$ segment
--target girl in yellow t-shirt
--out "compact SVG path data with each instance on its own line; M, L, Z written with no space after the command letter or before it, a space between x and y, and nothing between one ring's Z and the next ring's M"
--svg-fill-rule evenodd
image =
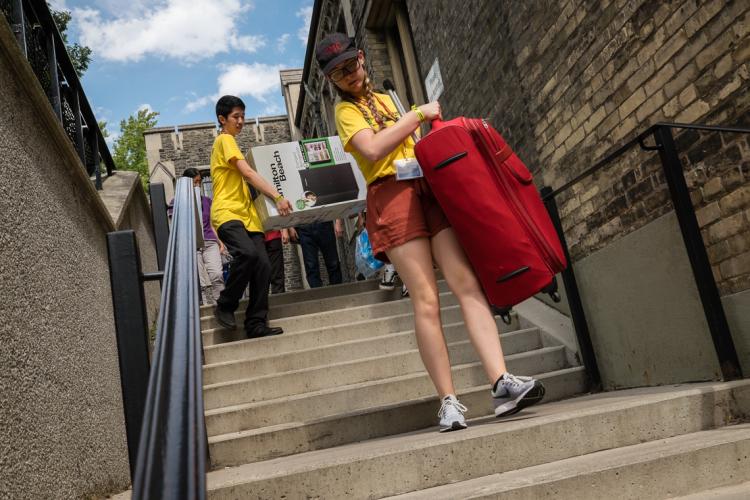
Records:
M336 86L341 98L335 112L337 130L346 150L354 156L368 184L366 225L375 255L379 259L392 262L409 291L414 309L416 334L421 357L442 401L439 414L441 432L466 428L464 406L458 401L452 379L447 348L442 329L438 291L433 262L439 266L449 286L459 301L469 336L481 360L492 388L491 393L497 416L509 415L541 400L545 391L541 383L528 377L517 377L507 373L495 320L478 280L446 217L423 178L396 180L397 167L408 171L415 157L413 140L409 137L423 121L441 118L440 104L434 102L417 107L400 117L390 96L375 92L364 68L365 55L346 34L334 33L324 38L316 47L316 58L325 75Z

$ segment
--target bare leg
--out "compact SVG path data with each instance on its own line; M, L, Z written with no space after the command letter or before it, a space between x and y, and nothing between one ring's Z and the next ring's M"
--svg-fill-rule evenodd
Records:
M458 299L470 339L478 354L491 385L506 371L506 367L495 321L489 305L465 253L459 243L452 228L447 228L436 235L431 240L432 250L436 263L442 271L449 286Z
M418 238L390 250L386 253L409 290L415 315L415 327L417 342L422 360L441 399L449 394L455 394L447 348L441 325L438 289L432 265L432 258L429 240L425 238Z

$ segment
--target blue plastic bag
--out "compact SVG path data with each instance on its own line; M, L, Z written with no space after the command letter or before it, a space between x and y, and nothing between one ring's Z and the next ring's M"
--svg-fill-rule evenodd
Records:
M357 237L355 255L355 263L357 272L361 274L366 278L371 278L383 267L384 263L374 257L368 234L365 228Z

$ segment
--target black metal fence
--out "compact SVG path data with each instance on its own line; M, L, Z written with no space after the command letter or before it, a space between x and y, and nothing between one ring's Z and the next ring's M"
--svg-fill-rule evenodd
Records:
M134 499L202 499L206 497L207 444L202 391L202 354L196 250L202 234L191 178L180 178L177 183L171 229L167 247L164 272L141 273L134 231L121 231L108 234L113 301L115 316ZM150 279L162 279L162 292L156 331L156 341L149 368L147 340L148 334L144 301L143 282ZM152 185L152 211L159 212L166 218L163 185ZM153 205L153 200L163 200L157 205Z
M747 128L669 123L657 123L616 149L594 165L564 185L554 190L548 186L542 189L541 194L560 237L569 266L562 274L571 314L583 362L593 388L601 387L601 378L569 252L555 200L556 196L609 165L638 144L642 150L658 152L671 199L681 232L722 374L724 380L734 380L742 377L741 367L702 237L673 136L673 129L688 129L715 132L750 134ZM654 142L653 146L645 143L651 138Z
M108 176L116 169L107 145L96 120L69 55L46 2L42 0L0 0L0 9L15 35L20 47L48 98L53 110L77 152L89 176L93 177L96 188L102 189L102 163Z

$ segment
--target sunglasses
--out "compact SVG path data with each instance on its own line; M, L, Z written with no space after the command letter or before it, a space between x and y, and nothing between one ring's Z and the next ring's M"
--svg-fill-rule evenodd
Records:
M359 58L357 57L348 61L342 66L331 71L328 76L332 81L337 82L341 80L348 75L358 70L360 66Z

